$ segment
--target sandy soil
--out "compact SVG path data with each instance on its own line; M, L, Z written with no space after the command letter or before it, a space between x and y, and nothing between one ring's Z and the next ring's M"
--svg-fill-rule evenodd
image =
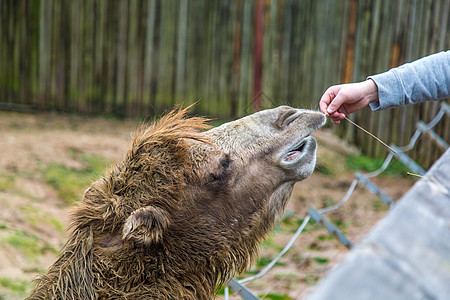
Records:
M71 206L62 200L53 186L47 182L42 170L50 164L59 164L75 170L83 168L83 164L74 153L80 153L103 157L112 164L122 158L127 148L131 131L137 126L137 122L48 114L23 114L0 111L0 281L0 299L19 299L30 286L28 282L52 263L65 241L64 228L69 225L69 213ZM347 145L328 130L321 130L316 133L319 143L318 170L308 179L297 184L286 210L286 216L261 248L261 256L267 260L274 257L290 238L311 205L318 209L337 202L344 196L353 179L354 173L346 167L345 158L350 153L357 154L357 150ZM305 231L294 244L291 250L281 259L280 264L276 266L263 277L248 284L249 288L256 294L265 299L296 299L302 299L328 271L342 260L348 250L312 220ZM356 245L379 220L387 213L387 209L381 201L359 185L348 202L336 211L328 214L328 218L335 222ZM377 177L373 180L389 195L397 201L416 180L410 178ZM25 282L25 287L18 292L10 289L3 282L7 279L13 282ZM265 265L260 260L259 267L252 267L253 272ZM12 239L17 236L24 237L25 241ZM241 299L232 295L229 299ZM224 299L220 294L217 299Z

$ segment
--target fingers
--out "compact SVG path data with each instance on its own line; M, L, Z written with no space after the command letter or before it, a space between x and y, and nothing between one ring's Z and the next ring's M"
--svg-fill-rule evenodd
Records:
M340 104L336 106L335 104L336 100L339 96L340 86L333 86L328 88L321 98L319 103L319 107L322 113L324 113L332 122L332 123L337 125L340 124L340 120L345 119L345 114L341 113L337 111L340 106ZM341 100L338 101L342 104L344 102Z
M337 94L333 100L332 100L327 109L327 113L330 114L332 114L336 112L344 103L348 101L348 97L345 96L341 93L337 93Z
M330 114L330 115L339 110L339 109L344 103L348 102L349 98L343 90L347 85L339 85L328 88L321 98L319 105L321 111L325 114Z
M346 116L345 114L337 112L335 112L331 114L327 114L328 118L332 121L332 123L337 125L340 124L340 120L344 119Z
M322 113L326 114L328 113L327 111L328 107L333 100L336 96L338 90L336 86L331 86L333 87L328 88L325 92L321 98L319 103L319 107Z
M345 118L346 114L350 114L363 108L369 104L369 103L378 101L378 89L375 83L371 80L365 80L367 81L338 85L328 88L321 98L319 105L321 111L329 117L334 124L339 124L341 120Z

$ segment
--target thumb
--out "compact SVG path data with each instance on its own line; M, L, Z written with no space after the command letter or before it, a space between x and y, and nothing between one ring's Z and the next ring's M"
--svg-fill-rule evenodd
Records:
M327 113L330 114L331 114L337 111L340 107L345 101L345 97L340 93L339 92L330 104L327 109Z

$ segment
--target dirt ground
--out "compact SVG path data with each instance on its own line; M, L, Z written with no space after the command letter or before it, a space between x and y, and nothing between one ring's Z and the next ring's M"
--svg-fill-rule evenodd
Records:
M137 121L123 121L98 118L49 114L25 114L0 111L0 299L22 299L32 286L30 282L38 274L46 269L55 259L65 240L65 229L69 224L69 210L76 203L70 201L72 196L80 200L83 190L98 176L95 170L101 171L122 158L129 144L130 134L137 125ZM283 248L305 216L309 207L321 208L339 202L345 194L354 177L355 170L350 170L345 163L347 155L359 153L324 128L315 134L319 142L318 167L312 176L296 185L283 218L261 248L260 258L244 277L250 276L263 267ZM263 277L247 284L251 291L265 299L302 299L329 270L343 259L348 250L311 220L304 232L278 264ZM356 244L367 234L377 221L387 214L388 209L381 201L359 185L347 203L327 216L334 223ZM380 176L373 180L393 199L398 200L415 182L414 178ZM229 299L241 299L232 294ZM70 186L74 182L79 182L78 186ZM218 294L218 299L223 299L223 295Z

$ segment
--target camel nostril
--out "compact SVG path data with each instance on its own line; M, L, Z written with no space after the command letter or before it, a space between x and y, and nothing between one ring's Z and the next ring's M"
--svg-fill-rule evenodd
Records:
M300 115L297 109L292 109L292 108L288 110L283 112L282 112L278 118L275 123L276 126L281 129L288 125L293 121L298 118L299 114Z

